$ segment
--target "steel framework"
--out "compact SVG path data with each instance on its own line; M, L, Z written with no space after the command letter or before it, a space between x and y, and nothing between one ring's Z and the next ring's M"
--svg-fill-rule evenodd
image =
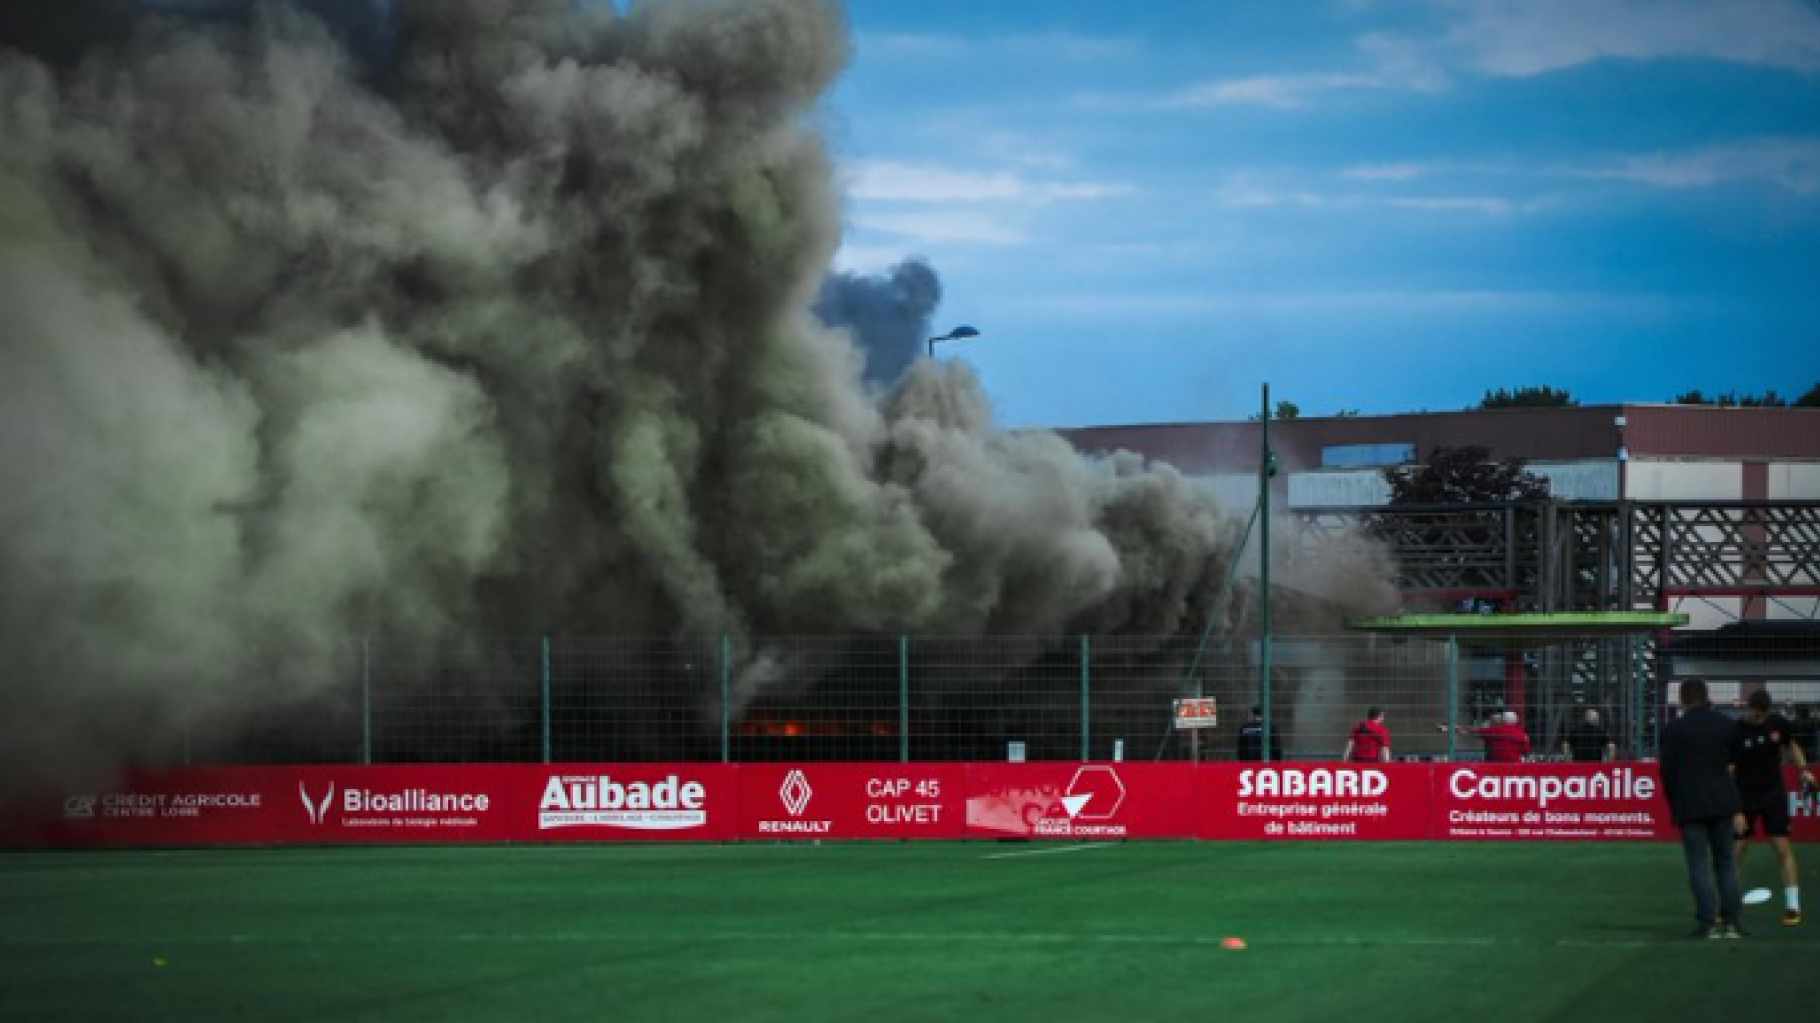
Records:
M1307 508L1295 510L1295 557L1314 558L1324 539L1339 532L1362 532L1388 544L1399 570L1398 583L1408 602L1418 607L1457 606L1471 601L1482 608L1531 612L1669 610L1676 600L1738 598L1738 617L1760 617L1766 604L1820 598L1820 501L1658 501L1548 502L1359 508ZM1593 641L1542 645L1513 657L1512 669L1533 676L1532 709L1550 735L1580 706L1606 707L1645 723L1659 720L1662 683L1673 671L1665 662L1666 634L1621 644Z

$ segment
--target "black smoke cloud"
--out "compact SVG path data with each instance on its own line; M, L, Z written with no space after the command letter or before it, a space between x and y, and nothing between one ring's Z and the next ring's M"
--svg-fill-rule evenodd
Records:
M1238 529L1187 480L1124 457L1088 463L1052 434L997 432L977 382L962 365L917 362L880 398L862 386L860 353L810 314L839 233L829 160L814 129L815 102L849 57L841 13L819 0L674 0L614 8L559 0L399 0L385 27L387 62L374 70L308 11L268 4L225 18L138 12L125 27L106 3L83 44L78 20L0 55L0 672L0 777L160 753L179 731L222 727L324 685L351 636L380 635L440 643L478 634L827 634L870 629L976 635L1080 630L1159 636L1201 626Z
M926 261L912 257L877 275L843 271L828 274L814 307L817 317L830 326L846 329L864 358L864 379L875 387L888 387L902 378L916 359L926 354L932 315L942 296L939 278Z

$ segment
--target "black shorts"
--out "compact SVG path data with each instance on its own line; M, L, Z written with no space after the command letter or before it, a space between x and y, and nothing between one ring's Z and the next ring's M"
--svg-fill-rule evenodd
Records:
M1739 834L1739 838L1748 838L1758 833L1759 822L1766 837L1788 837L1790 826L1787 794L1777 791L1762 793L1741 793L1742 805L1741 813L1744 819L1744 826Z

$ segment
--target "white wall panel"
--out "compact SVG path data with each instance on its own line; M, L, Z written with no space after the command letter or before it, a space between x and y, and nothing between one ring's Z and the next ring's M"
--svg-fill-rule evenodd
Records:
M1391 493L1379 469L1314 471L1291 473L1288 479L1288 498L1291 508L1332 507L1375 507L1387 504Z
M1630 462L1627 470L1626 497L1636 500L1737 500L1742 498L1743 470L1740 462L1702 461L1656 461L1641 460Z
M1689 614L1690 622L1685 628L1697 630L1712 630L1741 619L1743 608L1743 599L1734 597L1718 597L1690 598L1670 598L1669 612Z
M1767 497L1771 500L1809 500L1820 499L1820 463L1782 463L1770 463L1767 473Z
M1773 620L1793 620L1820 621L1820 599L1809 597L1779 597L1765 602L1765 618Z
M1288 481L1289 505L1295 508L1326 507L1374 507L1388 504L1391 490L1378 469L1309 471L1292 473ZM1584 460L1574 461L1529 463L1528 470L1548 479L1552 493L1565 500L1615 500L1619 497L1618 464L1615 460Z
M1564 500L1591 500L1606 501L1617 500L1619 496L1619 463L1614 460L1581 460L1569 462L1532 462L1527 465L1528 471L1549 479L1551 494Z

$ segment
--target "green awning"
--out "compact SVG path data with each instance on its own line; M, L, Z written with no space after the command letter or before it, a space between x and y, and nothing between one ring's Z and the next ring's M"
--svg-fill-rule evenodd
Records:
M1497 642L1542 644L1646 634L1689 624L1689 615L1682 613L1630 612L1575 612L1567 613L1497 614L1421 614L1348 619L1346 626L1351 629L1389 635L1437 639L1456 637L1462 642L1473 643Z

